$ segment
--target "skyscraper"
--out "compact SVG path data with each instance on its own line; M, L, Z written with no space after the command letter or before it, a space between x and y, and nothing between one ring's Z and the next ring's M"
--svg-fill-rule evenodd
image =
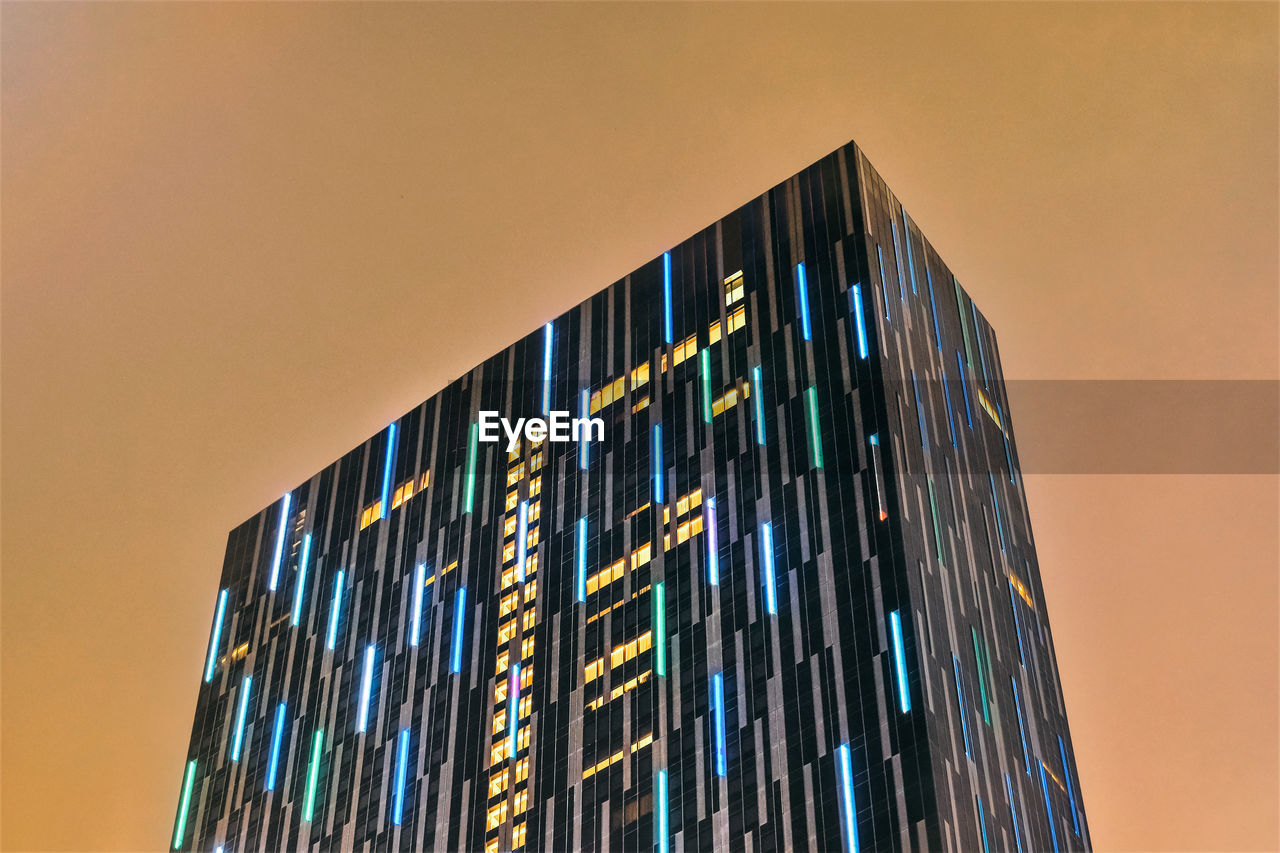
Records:
M1081 850L1090 846L993 330L858 149L851 142L493 356L230 533L171 845L180 850L748 850ZM561 412L604 420L602 441L484 440L482 411L515 420Z

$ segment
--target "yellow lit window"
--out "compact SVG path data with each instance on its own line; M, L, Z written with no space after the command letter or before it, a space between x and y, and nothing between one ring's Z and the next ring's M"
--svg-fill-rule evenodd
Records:
M231 653L230 658L232 662L237 662L246 658L249 650L249 643L245 642L236 647Z
M488 796L491 798L499 795L505 792L508 788L509 772L508 768L503 768L500 773L495 773L490 779L488 789Z
M505 520L503 534L504 538L513 534L517 528L518 519L514 514Z
M503 732L506 726L507 717L505 708L503 710L495 712L493 719L491 730L491 734L497 734Z
M529 494L531 498L540 494L542 482L542 478L540 477L535 477L530 481ZM541 457L541 451L538 456Z
M518 482L525 474L525 463L521 462L520 464L511 469L508 473L506 481L506 486L512 486Z
M520 701L518 711L518 719L524 719L528 718L532 708L532 696L523 696Z
M604 659L598 659L586 667L584 675L584 683L588 683L599 677L603 674L604 666Z
M380 500L364 510L361 520L361 530L365 529L380 518L382 505Z
M625 561L619 560L591 577L587 579L586 588L587 594L589 595L606 585L622 577L625 566Z
M522 645L521 659L523 660L529 658L534 652L534 637L528 637L523 640Z
M650 377L650 364L646 361L631 372L631 387L634 389L643 385L649 381Z
M496 657L495 675L501 674L507 670L509 662L509 651L504 651Z
M1036 605L1028 589L1020 578L1010 573L1008 576L1018 594L1026 603L1030 607L1034 610Z
M712 403L712 413L713 417L718 416L729 409L735 406L739 401L740 397L744 400L748 398L750 393L750 387L748 383L743 383L742 387L731 389Z
M415 492L415 481L411 479L397 488L394 494L392 504L393 509L399 506L413 496Z
M632 570L648 563L651 559L652 555L652 543L645 543L631 554L630 560Z
M505 799L489 809L486 822L486 828L490 830L499 828L506 820L508 804Z
M523 814L527 809L528 797L528 793L527 789L522 789L516 793L513 804L512 815L518 815ZM513 837L513 846L520 846L520 842L516 842Z
M505 511L509 512L515 508L518 502L518 491L513 490L507 494L505 505Z
M494 704L498 705L506 701L507 693L507 682L505 679L500 681L495 685L494 694Z
M431 473L428 469L421 474L418 490L420 492L427 489L430 484L430 477Z
M722 337L721 324L719 320L713 322L709 328L709 343L712 344L719 342Z
M491 762L490 767L502 763L507 757L507 745L504 739L491 747Z
M649 650L651 643L652 631L647 631L635 639L617 647L610 653L610 669L615 668L623 663L632 659L639 653Z
M625 377L621 377L606 385L600 390L592 394L589 404L590 413L593 414L606 407L616 400L622 398L624 393Z
M517 609L519 595L518 591L514 591L504 597L500 602L500 617L505 616Z
M521 456L522 452L522 440L518 439L513 449L508 452L508 463L513 462Z
M630 679L622 685L613 688L610 692L607 698L603 695L594 700L586 705L586 710L596 710L603 706L607 701L611 701L645 683L649 680L652 670L647 670L634 678Z
M495 838L485 843L485 853L500 853L500 839Z
M731 305L742 299L744 294L743 271L738 271L725 279L724 283L725 287L725 300L726 306Z
M646 396L632 406L632 413L637 413L647 408L650 404L650 397L646 395Z
M526 757L517 762L515 770L515 780L517 783L523 781L528 778L529 768L529 759Z
M676 345L673 355L672 365L677 366L689 358L696 356L698 350L697 343L697 337L695 333Z
M537 590L537 580L530 580L525 588L524 602L528 603L535 598ZM531 560L530 561L533 567L536 568L536 563Z
M523 822L513 828L512 841L512 846L513 850L521 848L525 845L527 830L527 824ZM516 814L524 810L522 807Z
M522 630L527 631L532 630L536 622L536 612L529 608L524 615L522 625Z
M518 749L527 749L530 742L530 729L527 725L519 729L517 740L518 740Z
M628 752L633 754L650 745L653 739L652 734L648 734L631 744L629 748L619 751L592 766L585 769L583 775L584 779L604 770L623 759Z
M746 326L745 311L745 304L734 310L727 318L727 332L730 334Z
M514 559L515 553L515 541L504 544L502 560L505 563L509 562Z
M700 488L677 499L676 504L677 519L689 511L702 505L702 491ZM664 525L670 522L670 507L664 507L663 516Z
M498 634L498 644L509 642L515 636L517 623L515 619L513 619L499 627Z
M504 570L502 577L502 589L506 589L516 583L518 577L516 568L514 566ZM504 556L504 561L508 561L512 558ZM512 556L514 556L514 549L513 545Z

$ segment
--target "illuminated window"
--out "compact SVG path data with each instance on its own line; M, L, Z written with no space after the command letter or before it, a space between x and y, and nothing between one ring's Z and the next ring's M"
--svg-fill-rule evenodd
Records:
M420 492L429 487L431 474L430 470L422 472L419 483L418 490Z
M641 411L647 408L651 402L650 397L646 395L646 396L632 406L632 410L633 414Z
M527 603L531 601L536 595L537 589L537 580L532 580L525 587L524 601ZM536 561L531 557L531 570L536 568Z
M720 321L716 320L709 326L709 343L712 344L718 343L722 338L722 329Z
M727 333L730 334L746 326L745 311L745 304L734 310L727 318Z
M509 642L515 636L517 623L515 619L501 625L498 630L498 644Z
M676 506L677 518L679 518L692 509L699 507L702 503L702 491L700 488L681 497L677 499ZM664 508L664 525L670 522L670 507Z
M651 649L652 631L647 631L635 639L617 647L610 653L610 669L615 668L625 662L635 658L638 654Z
M396 508L415 495L415 480L411 479L397 487L392 500L392 509Z
M652 744L653 738L652 734L646 734L627 748L618 751L584 770L583 775L584 780L606 769L622 760L629 753L633 754Z
M686 360L695 356L698 351L696 332L675 346L672 359L672 367L677 366Z
M495 711L491 730L491 734L496 734L500 733L505 729L507 716L506 709ZM505 788L505 779L504 786Z
M504 793L508 789L509 769L503 768L500 773L496 773L490 779L488 789L488 796L491 798ZM501 731L500 727L494 730Z
M513 828L512 841L512 845L513 849L521 848L525 844L527 832L527 824L523 822ZM522 812L525 809L521 808L516 813Z
M509 651L504 651L498 655L496 659L495 674L501 674L507 670L509 663Z
M518 495L518 491L513 490L507 494L504 511L509 512L517 506L519 500Z
M533 637L527 637L522 642L522 646L521 659L524 660L530 657L534 651L534 643L535 641Z
M486 829L491 830L499 828L506 821L508 805L504 798L503 800L489 808L486 823Z
M527 789L522 789L515 794L512 811L513 815L519 815L527 811L528 795ZM513 846L520 846L520 842L516 842L513 838Z
M249 648L249 643L245 642L236 647L230 654L230 659L233 663L243 660L247 656Z
M517 609L519 592L514 590L513 592L504 597L500 602L500 617L505 616Z
M517 762L515 770L515 780L517 783L525 780L528 778L529 768L529 759L526 757Z
M740 388L733 388L717 399L712 402L711 408L712 416L716 417L736 405L740 399L745 400L750 396L750 387L748 383L743 383Z
M361 519L360 529L363 530L382 517L382 503L380 499L364 510Z
M744 288L743 271L738 271L724 280L725 290L725 302L726 306L731 305L743 298L744 292Z
M638 676L611 690L607 698L603 694L585 706L587 710L596 710L603 706L606 702L610 702L641 685L647 682L652 674L652 670L647 670Z
M525 474L525 463L521 462L520 464L512 468L507 475L506 486L512 486L520 480Z
M635 389L648 382L650 378L650 365L647 361L633 370L631 374L631 388Z

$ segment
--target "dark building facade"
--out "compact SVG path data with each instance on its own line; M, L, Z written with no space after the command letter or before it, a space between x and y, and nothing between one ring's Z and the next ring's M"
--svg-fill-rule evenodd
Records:
M230 533L171 843L176 850L836 850L1073 851L1090 847L994 332L856 146L848 144L498 353ZM604 440L592 443L479 441L480 411L516 418L561 411L604 419Z

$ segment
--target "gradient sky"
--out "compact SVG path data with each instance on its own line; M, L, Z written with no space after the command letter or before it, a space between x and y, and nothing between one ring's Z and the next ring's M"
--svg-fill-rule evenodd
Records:
M1009 379L1277 379L1279 8L1275 4L667 6L36 4L0 5L2 505L0 843L7 850L162 850L170 834L228 530L492 353L851 138L856 139L996 328ZM1251 476L1029 474L1026 482L1085 802L1099 850L1278 849L1277 478L1273 467ZM1045 439L1013 397L1024 456Z

